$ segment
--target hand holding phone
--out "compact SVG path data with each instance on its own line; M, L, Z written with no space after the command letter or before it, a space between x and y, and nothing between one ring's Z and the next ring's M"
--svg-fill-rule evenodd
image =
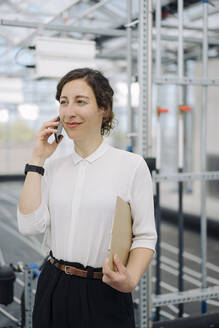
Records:
M63 127L62 123L59 116L58 117L57 121L61 122L60 123L58 126L57 128L56 126L57 132L58 133L54 133L55 139L57 144L59 142L61 135Z

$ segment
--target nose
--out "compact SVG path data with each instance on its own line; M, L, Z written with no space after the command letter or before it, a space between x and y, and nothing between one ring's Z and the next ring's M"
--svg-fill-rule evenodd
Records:
M74 105L75 104L69 103L64 109L64 115L68 117L75 117L77 114L76 109Z

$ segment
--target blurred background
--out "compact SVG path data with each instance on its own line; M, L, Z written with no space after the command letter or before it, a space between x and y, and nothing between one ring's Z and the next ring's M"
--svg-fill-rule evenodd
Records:
M42 236L24 237L17 233L16 208L24 177L24 167L31 157L36 134L44 122L58 115L59 105L55 98L57 82L66 72L78 67L93 67L101 70L110 81L115 93L113 108L115 115L115 126L106 139L108 143L118 148L138 152L138 140L142 123L140 100L140 82L141 68L138 63L141 52L139 32L140 4L148 1L132 0L121 1L113 0L47 0L0 0L0 244L0 262L19 261L41 263L45 255L40 249ZM159 49L161 57L160 76L157 76L156 63L157 44L156 11L157 0L152 0L152 67L151 115L149 123L152 143L150 156L157 157L157 148L160 139L160 174L173 174L178 172L179 140L179 105L186 105L191 110L183 114L183 171L193 173L202 171L203 129L202 124L203 86L200 82L203 77L203 55L207 56L208 85L205 122L206 126L206 171L211 172L219 171L219 88L219 0L183 0L183 74L187 82L181 88L183 102L179 102L180 87L178 83L178 55L179 19L178 8L179 0L161 0L161 24ZM202 255L200 234L200 218L202 214L202 190L200 180L183 182L183 210L187 231L185 237L185 245L187 270L184 278L187 290L201 286L200 264ZM161 228L162 240L161 246L163 254L169 258L162 258L160 267L165 281L161 287L162 292L177 292L177 283L170 275L176 275L178 247L177 224L178 199L179 195L177 182L160 183L160 205L162 212L162 221L174 223L174 225L163 224ZM206 214L208 225L208 241L207 245L209 278L208 286L219 285L218 248L219 216L219 181L206 181ZM64 140L49 160L72 153L74 145L64 132ZM206 2L208 6L208 46L204 55L203 48L203 30L205 26L203 18L203 6ZM171 305L161 311L162 317L168 319L177 318L177 308ZM198 314L200 310L200 303L193 306L186 304L184 316ZM218 312L219 301L208 300L209 307L214 312ZM0 327L4 327L13 320L4 315L5 321L0 321ZM167 114L158 116L157 110L158 106L168 110ZM131 105L128 99L129 77L131 77ZM131 31L131 45L128 44L128 35ZM17 315L18 311L12 306L12 314ZM5 310L0 306L0 316ZM160 134L158 130L158 119L160 126Z

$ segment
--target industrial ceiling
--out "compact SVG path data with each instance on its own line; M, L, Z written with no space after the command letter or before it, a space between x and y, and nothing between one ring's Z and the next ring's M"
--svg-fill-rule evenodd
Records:
M127 1L109 0L96 1L94 0L50 0L46 1L38 0L0 0L0 72L1 76L27 76L34 69L35 63L34 53L35 41L37 36L45 36L90 40L95 40L97 48L97 57L102 58L107 58L114 61L118 60L122 63L126 58ZM202 1L192 0L184 0L184 23L185 59L194 58L199 58L201 55L202 31L203 27L202 20ZM162 6L162 34L163 58L172 61L176 60L177 52L177 1L162 0L161 2ZM218 57L219 37L219 0L213 0L209 2L209 57ZM138 46L138 23L139 15L138 8L139 0L132 0L133 61L137 60ZM153 0L153 25L155 25L155 12L156 0ZM156 30L154 26L153 31L154 40L156 36Z

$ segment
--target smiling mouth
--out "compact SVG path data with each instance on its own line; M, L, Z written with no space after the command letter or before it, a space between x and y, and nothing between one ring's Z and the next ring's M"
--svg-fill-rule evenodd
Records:
M68 122L65 124L70 125L79 125L83 123L70 123Z
M82 124L83 123L67 123L65 124L69 127L76 127Z

